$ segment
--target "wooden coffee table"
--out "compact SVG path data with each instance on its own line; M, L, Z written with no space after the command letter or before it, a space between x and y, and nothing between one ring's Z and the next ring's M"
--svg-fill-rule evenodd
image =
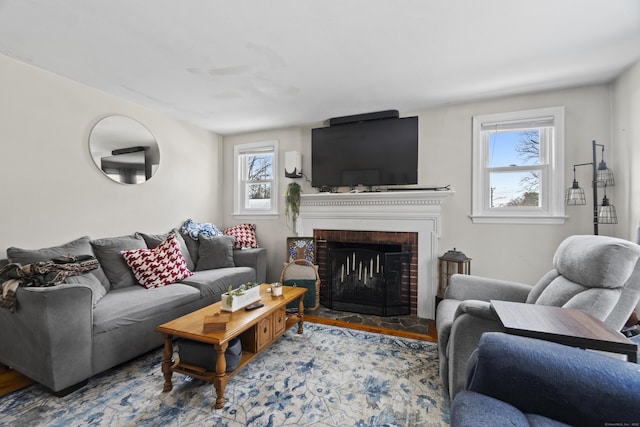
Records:
M225 403L224 393L228 379L242 368L259 353L283 334L285 330L297 323L299 335L303 333L303 298L307 288L283 286L283 296L273 298L268 291L271 285L261 284L261 302L265 306L248 312L244 308L232 313L226 329L222 331L203 333L203 325L204 317L221 311L221 301L156 327L156 331L162 333L165 339L163 354L162 370L165 382L162 390L166 392L172 390L172 373L177 372L213 383L216 391L215 409L223 408ZM173 358L173 337L185 338L204 343L212 344L213 351L217 351L216 372L210 372L204 368L180 362L179 357ZM240 336L243 353L238 368L231 372L226 372L225 352L229 341ZM286 305L298 300L298 312L293 314L286 312Z
M570 346L601 351L625 354L630 362L637 363L637 345L621 333L610 328L601 321L581 310L568 308L511 302L507 301L491 300L491 307L498 317L504 331L511 334L551 341Z

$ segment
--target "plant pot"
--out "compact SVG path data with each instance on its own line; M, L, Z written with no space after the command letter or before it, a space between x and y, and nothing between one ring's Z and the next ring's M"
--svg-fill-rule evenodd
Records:
M221 310L225 311L234 312L260 300L260 286L255 286L255 287L247 289L243 291L243 295L234 295L230 306L228 303L228 292L223 294L222 295L222 305ZM232 294L236 291L234 290Z

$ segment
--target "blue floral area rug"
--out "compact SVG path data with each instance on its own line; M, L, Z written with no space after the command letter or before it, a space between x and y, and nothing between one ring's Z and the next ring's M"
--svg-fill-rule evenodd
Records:
M215 390L211 384L173 373L173 391L162 392L164 380L161 371L161 348L92 378L87 386L65 397L55 397L40 385L33 385L0 398L0 426L275 426L449 426L449 402L440 385L436 344L428 342L311 323L304 324L304 334L298 336L296 327L292 328L229 380L225 391L226 403L224 409L214 410Z

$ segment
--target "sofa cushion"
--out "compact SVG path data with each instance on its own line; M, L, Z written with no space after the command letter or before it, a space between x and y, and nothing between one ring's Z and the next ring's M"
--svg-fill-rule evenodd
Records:
M193 272L195 269L195 265L199 257L199 245L200 241L192 238L187 234L180 232L180 234L184 241L191 257L194 263L194 267Z
M95 256L89 237L85 236L59 246L37 249L25 249L14 247L7 248L7 256L10 263L18 263L23 265L41 261L46 261L61 256L69 256L88 255ZM109 290L110 284L102 268L101 267L88 273L94 275L100 282L106 290Z
M107 294L107 291L101 283L96 276L90 273L74 276L69 276L61 283L76 284L83 285L89 287L92 291L92 299L94 308L99 300Z
M224 236L204 237L200 237L199 256L195 270L199 271L220 268L231 267L235 267L233 255L233 246L236 239L232 236Z
M207 270L197 271L191 276L181 281L181 283L187 284L199 290L203 297L214 297L216 303L221 297L222 293L226 292L230 285L234 288L241 284L248 282L254 282L256 273L254 269L250 267L233 267L231 268L222 268Z
M136 279L140 284L146 288L154 288L172 284L193 274L188 268L185 260L182 254L175 234L170 234L164 241L154 248L148 249L138 249L123 251L122 254L127 264L131 268Z
M553 265L559 274L574 282L589 288L622 288L633 272L639 257L639 250L637 246L629 242L616 239L603 239L599 236L592 236L570 236L560 244L553 257Z
M186 242L183 237L177 229L175 229L165 234L149 234L138 232L135 234L141 236L145 241L146 244L149 249L156 247L166 239L171 234L175 234L178 243L182 254L187 264L188 269L191 271L195 271L195 264L194 260L191 255Z
M458 427L497 426L519 426L542 427L553 427L568 426L568 425L539 415L531 414L525 414L515 407L507 403L491 397L482 394L469 391L463 391L457 394L451 405L451 415L450 422L451 426Z
M138 286L129 287L112 290L99 301L94 310L93 318L94 326L94 335L147 320L155 317L159 314L190 303L200 299L200 291L190 286L177 283L170 286L148 289ZM149 334L157 333L149 330Z
M129 286L133 286L137 284L136 279L121 253L123 250L146 249L146 244L142 236L130 235L128 236L116 237L99 239L90 241L96 257L100 263L113 289L118 289Z
M259 248L255 232L256 228L255 224L245 224L247 223L227 228L223 231L225 235L234 236L236 239L234 245L234 247L238 249L247 248Z

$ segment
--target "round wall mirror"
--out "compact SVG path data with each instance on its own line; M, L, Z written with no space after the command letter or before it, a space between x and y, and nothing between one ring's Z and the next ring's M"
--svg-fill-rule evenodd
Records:
M94 162L99 169L108 177L117 182L125 184L137 184L142 183L150 179L156 171L159 164L160 156L158 145L152 133L141 123L129 117L115 115L103 118L94 125L89 137L89 149Z

